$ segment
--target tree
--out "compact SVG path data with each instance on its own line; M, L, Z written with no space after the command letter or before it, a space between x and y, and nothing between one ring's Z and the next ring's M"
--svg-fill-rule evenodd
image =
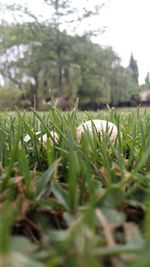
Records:
M78 96L80 99L80 105L84 107L91 106L90 101L96 107L104 104L105 103L110 103L110 93L111 87L110 80L110 76L113 69L113 66L119 59L115 52L110 48L101 48L100 45L94 44L85 37L79 37L74 40L74 44L72 53L74 62L80 66L81 74L81 81L79 87Z
M148 72L145 78L145 85L146 89L150 89L150 73Z
M47 68L52 62L55 62L55 69L57 65L57 73L55 70L55 87L58 91L60 96L64 96L65 92L65 85L67 80L69 81L68 86L70 83L70 88L68 87L68 92L72 90L71 79L77 77L71 74L74 67L74 72L77 72L78 67L73 64L75 63L71 61L69 50L70 50L72 45L70 41L67 37L66 29L68 29L70 25L73 25L72 30L80 23L85 20L93 16L98 15L100 10L104 4L101 0L99 5L85 6L77 15L77 7L73 6L73 1L63 0L43 0L50 8L50 14L49 19L44 21L41 23L33 12L29 11L28 9L21 5L15 6L7 6L8 10L15 14L14 12L19 12L23 15L28 16L30 22L30 18L33 23L25 22L21 22L25 27L25 34L26 40L23 36L24 41L29 40L28 49L24 55L29 59L27 55L30 50L30 55L32 52L32 57L29 61L30 65L30 75L32 68L32 73L34 80L31 84L31 86L34 90L37 106L38 104L38 96L39 74L47 72ZM47 67L44 67L45 71L39 66L38 61L42 62L43 56L40 51L42 47L42 53L47 56L46 64L44 65ZM22 26L18 22L16 17L14 15L15 19L16 29L16 34L18 37L18 28ZM21 59L18 61L20 65L24 65ZM46 48L47 55L44 51L45 46ZM18 47L23 44L19 43ZM27 34L26 29L29 29ZM22 28L22 34L24 31ZM48 53L47 48L50 52ZM53 55L53 58L50 57ZM12 78L10 74L10 78ZM86 34L87 37L87 31Z
M137 83L133 80L132 74L128 68L127 69L119 65L115 67L111 73L110 81L111 87L111 104L115 106L118 105L124 105L124 104L128 105L132 105L137 104L136 101L138 93L139 88Z
M81 11L83 12L77 13L77 7L73 7L73 1L69 0L45 0L45 2L49 5L52 10L52 15L50 18L50 25L54 28L55 32L54 46L57 57L56 59L58 68L58 88L61 96L65 95L64 94L63 81L65 70L67 70L69 66L70 60L66 55L65 51L70 49L70 48L66 38L62 38L65 36L60 32L64 29L68 29L70 25L74 25L73 26L72 28L76 28L79 22L81 23L83 20L87 20L89 17L94 16L99 14L99 12L103 5L102 1L101 0L99 5L96 5L91 8L86 7ZM86 35L88 34L86 31ZM69 69L68 72L69 74Z
M92 42L87 34L80 36L76 34L72 35L63 29L64 23L70 23L70 18L65 16L72 14L65 0L53 1L48 0L48 5L62 3L66 4L66 14L60 5L59 11L54 8L54 12L58 13L58 17L54 20L55 16L46 21L39 22L34 16L32 22L27 21L25 22L9 24L5 22L0 24L0 33L1 37L0 48L0 72L5 79L6 84L10 82L14 84L13 86L26 91L33 103L35 97L38 109L39 99L43 98L47 99L52 96L57 97L64 96L68 99L72 99L79 95L81 107L91 106L91 103L97 107L106 103L116 105L125 102L131 102L138 91L138 84L133 77L133 62L135 61L132 54L131 67L126 69L120 65L120 60L116 53L110 48L103 48L99 45ZM23 9L23 13L27 12L31 18L31 14L27 11Z
M39 73L43 67L43 63L48 64L47 62L51 63L50 62L54 56L52 53L49 53L50 46L43 38L43 32L45 37L49 32L50 34L50 29L40 24L28 23L23 24L19 24L7 25L6 24L0 25L0 31L2 39L1 46L1 57L2 61L0 67L0 71L4 78L5 78L5 82L11 81L20 89L22 89L29 84L29 90L31 94L32 105L33 104L35 95L35 100L38 109L39 103ZM38 34L33 34L32 29L35 29L35 26ZM41 48L43 45L43 51Z
M30 72L32 68L33 73L34 83L32 81L31 86L34 90L37 106L38 104L38 97L39 73L43 73L47 72L46 67L44 71L39 68L39 64L37 64L42 57L38 45L39 39L38 35L42 36L42 42L40 39L40 48L44 48L46 45L46 52L49 46L49 55L47 52L47 59L45 66L48 66L52 63L51 61L55 62L55 69L57 66L57 73L55 70L55 87L58 92L60 96L64 96L65 92L65 85L67 80L70 81L71 79L77 77L72 75L73 65L75 73L79 67L74 66L74 62L72 62L68 52L71 49L70 44L72 45L70 41L67 37L66 29L73 25L72 30L76 28L79 23L81 23L91 17L98 15L100 10L103 6L104 2L100 1L101 4L83 7L77 15L77 7L73 6L73 1L63 0L43 0L50 8L50 15L48 21L47 19L41 23L33 12L30 11L26 8L20 5L16 6L7 6L7 9L13 13L17 11L23 15L28 16L30 22L30 18L33 23L25 22L20 22L24 25L29 26L32 37L31 44L27 46L30 47L30 52L33 56L32 55L32 60L34 57L34 62L32 65L30 59ZM68 86L68 93L72 91L72 87L70 82L70 89ZM87 32L85 30L84 35L87 36L92 34ZM16 18L15 18L16 25L20 25L19 24ZM29 51L26 51L26 57ZM53 59L50 58L53 53ZM27 17L24 19L28 21ZM28 41L28 36L26 36L26 37ZM44 56L46 53L43 52ZM43 28L45 30L42 32ZM48 33L48 29L50 30ZM47 82L44 83L47 84Z
M138 80L139 74L137 62L134 58L132 52L130 57L129 64L129 69L131 70L133 79L138 85Z

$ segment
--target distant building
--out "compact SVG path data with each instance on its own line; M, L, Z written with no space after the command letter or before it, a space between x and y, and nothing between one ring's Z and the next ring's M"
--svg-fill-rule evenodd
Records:
M139 102L143 104L150 104L150 89L146 89L139 92Z

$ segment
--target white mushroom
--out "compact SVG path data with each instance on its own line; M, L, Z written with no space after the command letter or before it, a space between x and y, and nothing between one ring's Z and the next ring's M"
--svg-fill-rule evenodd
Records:
M41 143L41 141L46 142L49 140L52 140L53 142L53 140L57 143L59 139L58 134L56 132L52 131L50 131L50 137L47 136L47 134L45 134L39 137L38 139Z
M94 131L100 134L101 138L102 137L107 135L112 143L114 143L117 137L118 131L117 126L111 122L104 120L94 119L96 120L89 120L81 124L77 127L77 139L78 143L80 143L81 137L84 132L87 131L88 131L92 136Z
M59 138L58 139L58 134L54 131L50 131L50 133L51 137L49 138L47 137L47 134L45 134L41 136L38 137L38 139L39 141L44 143L48 141L48 139L49 139L53 140L52 139L52 137L54 141L57 142L58 142ZM26 143L30 141L31 139L30 135L26 135L24 138L24 142L26 142ZM39 135L42 133L39 131L35 133L37 134L35 135Z
M24 140L23 138L24 142L28 143L29 142L31 138L30 135L27 134L24 138Z

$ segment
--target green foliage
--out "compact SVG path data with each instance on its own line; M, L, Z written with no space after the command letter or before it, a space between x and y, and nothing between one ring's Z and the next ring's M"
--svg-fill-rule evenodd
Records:
M132 53L130 58L129 65L130 70L131 68L133 80L138 84L138 79L139 75L137 62L136 61L133 56L133 55Z
M111 102L114 106L118 104L118 103L122 104L126 103L126 105L132 104L130 105L136 105L138 98L138 88L139 90L137 83L133 80L131 72L127 69L124 68L120 66L117 66L112 72L111 81L110 79L111 89Z
M145 78L145 87L146 89L150 89L150 73L148 72Z
M22 98L20 101L20 106L35 106L39 107L43 100L47 101L53 97L63 98L73 100L78 96L80 99L80 107L84 109L92 106L96 109L102 105L108 104L113 105L121 105L125 103L132 105L137 103L138 97L138 65L131 54L129 68L125 68L120 65L120 59L110 47L104 48L97 44L92 43L87 33L82 36L75 35L70 35L63 29L64 23L70 24L75 10L71 9L70 2L66 1L45 1L49 7L53 9L53 16L47 21L39 22L35 16L30 12L19 7L16 11L27 13L32 21L13 24L3 23L0 24L0 32L2 40L0 44L0 55L6 59L1 62L0 71L5 81L6 85L12 86L22 90ZM82 14L80 21L97 14L99 7L88 12L88 8L83 11L87 14ZM24 101L29 98L29 103ZM11 11L15 13L15 8Z
M4 110L10 109L8 110L13 110L16 103L19 99L22 93L19 89L13 88L14 85L13 84L11 88L11 86L9 87L0 87L0 105L1 109L6 109Z

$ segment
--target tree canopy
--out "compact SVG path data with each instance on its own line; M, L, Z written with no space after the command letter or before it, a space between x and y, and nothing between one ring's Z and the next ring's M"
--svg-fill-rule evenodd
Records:
M129 68L125 68L121 66L120 57L113 51L111 47L102 47L98 44L93 43L87 34L80 35L76 34L70 34L65 30L61 30L61 21L65 20L67 16L74 12L70 7L69 2L64 0L45 1L53 7L54 16L49 22L45 21L40 22L34 18L33 21L19 22L10 24L5 22L1 22L0 27L0 34L1 38L0 47L0 72L7 86L18 88L23 93L24 97L31 99L32 105L35 97L38 107L40 99L49 99L52 97L61 97L73 100L80 97L80 106L85 108L92 105L98 107L104 104L117 105L126 102L130 103L134 99L138 91L138 66L132 54L129 63ZM90 13L86 9L83 17L96 14L94 10Z
M132 73L132 76L135 82L138 83L138 80L139 74L137 62L134 58L133 54L132 53L130 59L129 63L129 67Z

